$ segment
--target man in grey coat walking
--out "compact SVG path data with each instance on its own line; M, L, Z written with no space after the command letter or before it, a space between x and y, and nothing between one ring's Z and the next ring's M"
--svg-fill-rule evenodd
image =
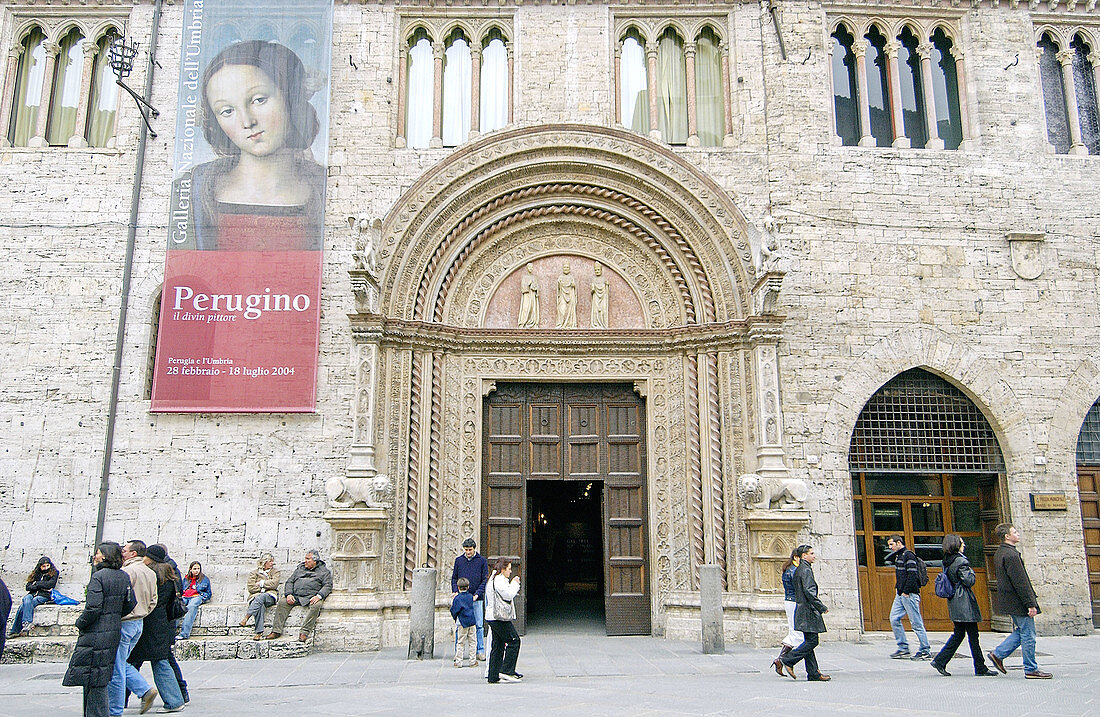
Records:
M825 632L826 628L822 615L829 611L818 597L818 587L811 567L816 559L814 549L808 545L801 545L796 548L795 554L799 559L799 565L794 574L793 581L797 606L795 612L795 630L802 632L804 637L803 643L772 663L775 670L782 678L784 671L793 679L797 679L793 667L801 660L805 660L808 681L829 681L831 677L820 672L814 651L819 641L819 633Z

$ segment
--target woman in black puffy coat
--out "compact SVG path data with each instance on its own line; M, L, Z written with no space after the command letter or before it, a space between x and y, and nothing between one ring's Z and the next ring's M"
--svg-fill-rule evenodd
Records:
M156 686L166 711L173 712L183 709L184 701L181 688L170 663L175 636L174 620L168 618L168 607L175 604L178 594L177 581L180 577L167 561L167 553L162 546L152 545L147 548L145 562L156 574L158 598L155 608L144 617L141 635L127 661L139 669L145 661L150 661Z
M930 664L943 676L950 676L946 669L946 665L954 655L964 636L968 638L975 674L979 676L996 676L995 672L989 670L985 663L979 641L978 624L983 618L972 588L976 581L976 576L963 552L965 544L961 537L955 534L948 534L943 541L943 568L955 589L954 595L948 599L949 614L954 626L954 632Z
M93 560L95 569L87 587L85 608L75 622L79 635L76 646L63 679L63 686L83 686L84 717L106 717L109 713L107 687L111 678L120 638L120 625L122 616L132 611L136 604L129 576L121 570L122 560L121 548L117 543L107 542L99 544Z

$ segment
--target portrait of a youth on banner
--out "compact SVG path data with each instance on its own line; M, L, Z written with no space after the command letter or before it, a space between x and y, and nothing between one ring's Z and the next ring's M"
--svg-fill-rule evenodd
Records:
M324 218L332 3L272 1L241 2L189 0L185 9L174 178L171 196L169 230L151 410L193 412L301 412L315 409Z

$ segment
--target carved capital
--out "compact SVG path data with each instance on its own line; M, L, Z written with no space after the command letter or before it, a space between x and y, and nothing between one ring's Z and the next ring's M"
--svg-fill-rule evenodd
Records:
M927 60L930 62L934 48L933 42L926 40L919 43L917 47L917 53L922 61Z
M1075 52L1071 49L1063 49L1056 53L1056 59L1063 68L1071 67L1075 54Z
M47 60L55 59L60 52L60 44L51 40L47 40L42 45L45 51Z
M901 47L901 43L895 39L891 39L885 43L884 50L887 57L892 60L897 58L899 51Z

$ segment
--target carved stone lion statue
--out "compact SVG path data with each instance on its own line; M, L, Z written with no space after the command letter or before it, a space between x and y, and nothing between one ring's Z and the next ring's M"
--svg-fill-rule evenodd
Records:
M751 473L742 475L739 480L739 492L746 507L767 510L774 504L777 508L790 510L802 508L808 495L809 490L805 481L797 478L781 478L773 476L765 476Z
M384 474L377 474L371 477L357 477L335 476L326 483L326 493L330 506L341 508L351 508L361 504L368 508L388 508L392 505L384 500L391 492L390 480Z

